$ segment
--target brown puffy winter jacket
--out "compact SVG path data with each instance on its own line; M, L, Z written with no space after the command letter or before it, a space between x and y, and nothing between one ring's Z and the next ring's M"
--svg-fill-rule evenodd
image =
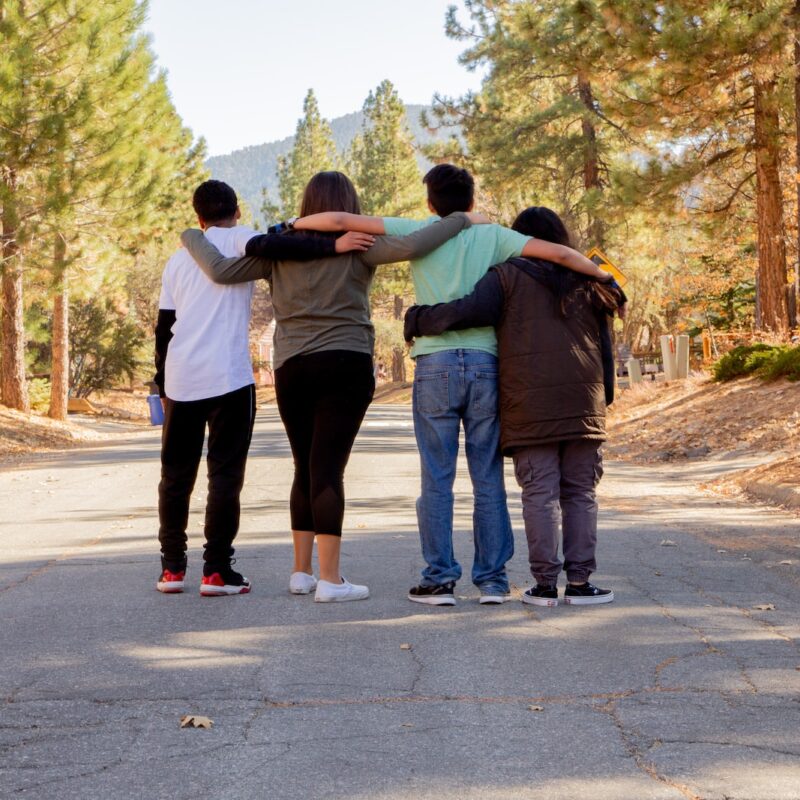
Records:
M508 262L495 267L504 294L504 310L501 323L497 328L499 364L501 448L508 455L521 448L558 441L580 439L605 440L606 403L600 340L600 324L607 324L588 301L584 287L579 287L566 305L566 317L561 314L556 297L549 289L514 262Z

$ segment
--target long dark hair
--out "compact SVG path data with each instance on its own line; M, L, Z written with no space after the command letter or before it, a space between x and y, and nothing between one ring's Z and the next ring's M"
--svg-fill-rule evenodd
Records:
M586 293L588 301L597 309L613 315L620 303L620 298L614 289L555 263L552 270L548 274L545 283L555 296L562 316L566 316L567 306L578 290L581 289ZM546 207L529 207L520 213L512 225L512 229L527 236L573 248L571 236L566 226L557 213Z
M327 211L341 211L360 215L361 209L357 193L354 186L348 177L339 171L323 171L313 176L305 188L300 210L300 217Z

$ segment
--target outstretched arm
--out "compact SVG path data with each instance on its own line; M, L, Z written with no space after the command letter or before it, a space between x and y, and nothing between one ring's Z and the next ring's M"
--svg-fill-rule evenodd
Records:
M284 260L307 261L331 256L352 250L365 251L372 245L373 237L358 233L348 233L337 239L304 235L266 234L253 237L249 240L243 257L225 258L200 230L190 229L181 234L181 239L188 252L206 274L216 283L229 284L247 282L261 278L270 279L274 262Z
M454 212L445 218L417 230L405 236L378 236L374 244L362 257L363 261L372 266L411 260L422 257L436 249L472 224L468 215L463 212Z
M472 292L464 297L447 303L413 306L406 312L404 323L404 338L408 342L419 336L438 335L450 330L461 330L474 327L495 326L501 321L504 305L504 293L497 272L491 269L475 286Z
M185 230L181 235L181 241L191 256L207 276L214 282L224 284L233 284L247 282L261 278L270 279L273 263L263 258L249 256L226 258L220 252L207 238L202 231L195 229Z
M369 216L336 211L338 212L323 212L302 217L296 220L293 225L294 230L305 231L317 231L330 232L353 231L376 235L382 235L386 232L382 217Z
M525 245L522 252L522 256L530 258L536 258L556 263L566 267L576 272L587 275L603 282L611 281L612 276L598 267L595 263L574 249L561 245L539 239L531 238Z
M294 230L308 230L332 232L351 231L383 236L386 232L383 217L354 214L345 212L322 212L297 219L293 224ZM479 212L465 212L471 224L486 224L490 222L489 218Z

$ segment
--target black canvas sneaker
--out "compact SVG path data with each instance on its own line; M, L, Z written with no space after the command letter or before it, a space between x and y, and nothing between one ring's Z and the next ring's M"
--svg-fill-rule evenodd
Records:
M558 595L556 586L543 586L538 584L523 593L521 598L523 603L545 607L554 607L558 605Z
M451 606L456 604L454 594L455 582L450 582L437 586L426 586L420 585L410 588L408 595L408 599L414 602L431 605L447 605Z
M566 604L579 605L586 605L610 603L614 600L614 595L612 590L608 589L602 589L588 582L577 586L568 583L564 593L564 600Z

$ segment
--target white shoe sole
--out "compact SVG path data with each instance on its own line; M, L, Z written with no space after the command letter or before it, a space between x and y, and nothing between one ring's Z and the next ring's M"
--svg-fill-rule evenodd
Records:
M522 593L522 603L542 607L554 607L558 606L558 598L552 598L532 597L524 593Z
M456 605L456 599L452 596L416 596L409 594L408 599L413 602L421 604L437 606L452 606Z
M184 590L184 581L173 581L171 582L158 582L156 587L159 592L166 593L182 593Z
M200 592L201 596L213 597L216 596L230 596L249 593L252 587L248 586L210 586L201 585Z
M492 595L481 595L479 602L481 604L502 604L509 601L511 598L511 594L499 595L494 594Z
M314 601L321 603L356 601L368 599L369 595L369 590L364 593L351 593L339 595L324 596L316 595L315 593Z
M614 599L614 595L612 591L610 594L601 596L574 597L568 596L564 596L564 602L569 605L587 605L606 604L612 602Z

